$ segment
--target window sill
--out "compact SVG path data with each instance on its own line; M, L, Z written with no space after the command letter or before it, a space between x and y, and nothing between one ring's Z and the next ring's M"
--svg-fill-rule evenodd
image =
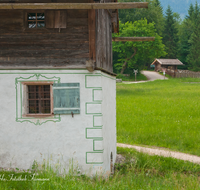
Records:
M22 116L25 117L30 117L28 118L32 117L36 118L40 118L49 117L47 118L51 117L50 118L52 117L53 119L54 115L55 114L26 114Z
M27 32L34 31L35 32L48 31L48 29L46 28L24 28L24 30L22 31Z

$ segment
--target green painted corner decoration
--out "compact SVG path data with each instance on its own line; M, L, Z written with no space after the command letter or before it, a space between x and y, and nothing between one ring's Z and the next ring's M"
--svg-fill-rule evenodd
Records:
M100 161L103 156L103 151L98 151L94 152L86 152L86 164L103 164L103 161ZM91 155L89 156L93 155L96 154L96 159L98 160L94 161L89 161L89 157L88 159L89 155Z
M102 87L101 84L94 86L89 86L88 81L88 77L93 77L92 80L94 80L94 77L101 77L101 76L105 77L107 76L97 74L99 75L92 76L94 75L85 75L85 88L87 89L91 89L92 95L92 102L86 102L85 105L85 114L88 115L93 115L92 119L93 127L91 128L86 128L85 131L85 138L89 140L90 139L94 140L92 142L93 151L91 152L86 152L86 164L99 164L97 165L103 164L103 162L95 161L88 161L88 154L91 155L96 155L96 157L101 157L103 154L103 149L101 150L96 149L95 146L95 142L97 142L98 141L103 143L103 137L88 136L88 130L97 130L102 129L103 125L101 125L95 126L95 117L102 117L102 113L101 112L97 113L89 113L88 109L88 105L101 105L102 103L102 99L100 100L99 98L99 100L95 98L95 91L102 91Z
M32 73L31 76L25 77L19 77L15 78L16 99L16 122L18 122L22 123L27 122L31 123L35 125L41 125L48 122L60 122L61 120L61 119L60 115L54 115L54 117L48 117L37 119L39 118L29 117L23 117L22 111L23 103L23 92L22 83L20 82L25 82L48 81L48 82L50 81L56 83L60 83L60 77L55 77L57 76L50 77L44 76L44 75L39 73L39 74ZM28 75L25 73L20 73L23 74L26 76Z
M54 118L45 118L41 119L31 118L16 118L16 121L21 123L26 122L33 123L31 124L37 125L41 125L50 121L55 122L60 122L61 120L61 119L60 115L56 116L52 117Z
M54 114L80 114L80 84L78 83L56 83L54 84L53 84L54 110Z

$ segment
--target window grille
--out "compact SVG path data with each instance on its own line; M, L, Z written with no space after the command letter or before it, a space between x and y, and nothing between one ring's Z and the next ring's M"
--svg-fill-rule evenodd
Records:
M51 113L51 107L50 90L50 85L28 85L28 106L29 114L46 113Z
M27 14L28 28L44 28L45 26L45 14L43 13L29 13Z

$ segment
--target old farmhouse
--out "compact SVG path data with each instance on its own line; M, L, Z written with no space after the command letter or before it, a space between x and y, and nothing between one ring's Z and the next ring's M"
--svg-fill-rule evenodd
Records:
M0 5L0 69L1 107L2 113L0 117L1 122L0 127L0 167L30 169L35 161L40 165L44 162L49 161L51 165L58 165L62 171L68 171L72 164L81 173L91 175L98 173L109 175L113 170L116 154L116 78L112 68L112 32L118 32L118 8L147 8L148 3L118 3L113 0L101 0L97 1L89 0L11 0L1 0Z

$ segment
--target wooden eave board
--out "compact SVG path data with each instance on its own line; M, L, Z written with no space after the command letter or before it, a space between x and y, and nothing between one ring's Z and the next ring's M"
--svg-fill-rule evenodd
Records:
M148 8L148 2L136 2L120 3L117 2L113 3L0 3L0 10L2 9L6 10L11 9L15 9L19 10L26 9L35 9L40 10L40 9L44 10L49 9L123 9L142 8Z
M155 41L155 37L114 37L113 36L112 41L117 41L115 42L120 41L125 41L123 42L128 41Z

